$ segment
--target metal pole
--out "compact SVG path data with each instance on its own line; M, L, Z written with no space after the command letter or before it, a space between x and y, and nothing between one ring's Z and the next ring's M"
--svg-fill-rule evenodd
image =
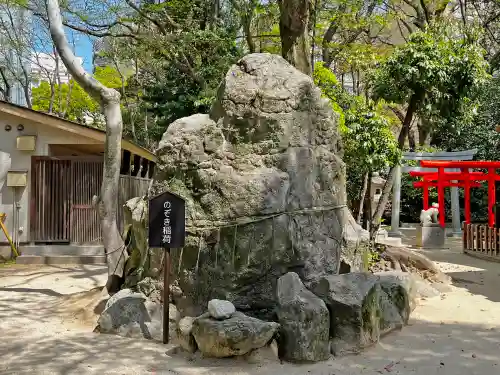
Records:
M165 249L164 277L163 310L163 343L168 345L169 339L169 288L170 280L169 282L170 274L170 249Z

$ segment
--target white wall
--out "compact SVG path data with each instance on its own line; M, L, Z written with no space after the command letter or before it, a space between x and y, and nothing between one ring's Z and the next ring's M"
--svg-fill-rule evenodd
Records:
M13 116L8 116L4 114L0 113L0 150L10 154L11 160L11 170L28 170L28 180L26 188L17 188L17 200L20 204L19 217L19 228L23 229L19 239L20 242L29 242L29 211L31 179L30 171L31 167L31 156L49 156L49 144L93 144L97 143L96 141L64 131L48 127L48 125L31 123ZM13 188L7 187L5 183L0 192L0 213L7 213L7 218L5 223L11 237L13 237L16 229L13 225L14 195ZM20 135L36 135L36 151L32 152L20 151L16 149L16 138ZM0 230L0 243L8 242L4 235ZM20 124L24 125L24 131L18 131L16 127ZM13 128L9 131L4 130L7 123Z
M56 65L56 56L53 54L38 52L33 52L31 58L31 72L33 76L33 86L38 87L41 81L49 81L53 79L54 75L58 75L61 83L65 84L70 81L71 77L63 63L58 56L59 61ZM76 57L76 61L80 64L84 63L82 57Z

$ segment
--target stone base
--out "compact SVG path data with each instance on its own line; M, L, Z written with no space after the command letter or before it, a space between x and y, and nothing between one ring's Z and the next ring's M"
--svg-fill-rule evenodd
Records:
M416 241L417 246L423 248L443 248L445 245L446 233L446 229L441 227L439 224L429 224L431 225L421 226L422 225L417 226Z
M393 231L391 228L391 231L388 232L388 235L389 237L400 238L402 237L402 232L398 230Z

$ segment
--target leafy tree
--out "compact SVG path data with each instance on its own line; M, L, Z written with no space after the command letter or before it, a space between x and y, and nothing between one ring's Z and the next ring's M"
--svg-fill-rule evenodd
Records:
M438 126L432 137L432 144L442 149L453 151L472 149L477 149L476 159L481 160L500 160L500 134L495 130L500 123L500 110L498 106L500 99L500 80L497 76L483 86L477 99L478 104L471 116L464 121L457 122L455 127L451 128L444 126ZM472 220L487 222L487 188L484 184L482 187L471 190L471 206ZM497 183L497 194L500 194L499 187Z
M199 31L185 33L178 41L187 57L192 62L191 67L197 72L196 76L184 73L178 66L166 62L158 61L158 67L155 72L147 71L142 72L145 84L143 100L152 114L157 117L157 126L150 135L154 140L159 140L168 125L176 119L200 112L208 112L215 97L218 86L222 78L232 64L237 60L239 53L234 41L234 35L206 30L197 30Z
M70 82L58 85L45 81L41 81L40 86L32 88L32 97L33 109L43 112L54 114L72 121L85 122L85 118L89 118L94 121L92 124L97 127L103 127L103 122L100 116L100 107L97 101L93 98L75 81L71 80ZM121 80L115 68L107 67L97 67L94 76L98 80L110 88L117 88L121 87ZM54 94L51 90L54 89Z
M371 82L372 97L401 105L407 105L405 114L401 115L402 125L398 140L398 147L403 150L413 118L418 115L429 120L454 127L457 118L465 115L471 109L470 105L478 90L488 77L487 72L487 63L484 58L484 52L477 42L477 34L467 30L465 31L453 25L437 24L422 31L414 32L410 37L408 43L395 49L392 55L376 70ZM392 168L373 221L379 222L390 193L394 172Z
M320 87L324 95L330 99L334 111L338 113L340 118L339 127L344 145L344 154L343 159L346 164L347 174L347 189L350 202L359 201L359 207L351 207L360 214L363 210L363 204L366 196L370 197L369 184L372 172L383 170L397 163L400 157L400 152L391 130L391 121L384 113L384 107L362 97L348 94L339 84L333 72L325 67L321 62L315 65L314 73L315 83ZM365 205L367 209L371 205Z
M97 102L88 95L76 82L72 81L67 84L55 85L55 96L52 109L50 108L51 98L51 87L48 81L42 81L39 86L32 89L32 97L33 109L41 112L52 113L72 121L83 122L86 116L92 117L100 112Z

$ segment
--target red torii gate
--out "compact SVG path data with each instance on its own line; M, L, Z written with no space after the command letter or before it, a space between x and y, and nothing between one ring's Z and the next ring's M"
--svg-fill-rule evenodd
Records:
M488 225L492 228L495 224L495 217L493 209L496 202L495 191L495 181L500 181L500 175L496 175L496 169L500 167L500 161L439 161L421 160L420 165L426 168L437 168L437 172L428 171L418 172L413 171L409 174L414 177L422 177L422 181L413 182L414 187L419 188L423 188L423 201L424 209L428 209L429 205L428 198L428 187L437 187L438 192L439 218L441 227L445 227L444 196L444 188L454 186L463 187L465 192L464 196L465 204L465 223L470 224L470 188L478 187L482 185L477 181L487 181L488 185ZM479 169L487 169L487 172L471 172L470 169ZM459 172L448 172L444 170L450 168L462 170Z

